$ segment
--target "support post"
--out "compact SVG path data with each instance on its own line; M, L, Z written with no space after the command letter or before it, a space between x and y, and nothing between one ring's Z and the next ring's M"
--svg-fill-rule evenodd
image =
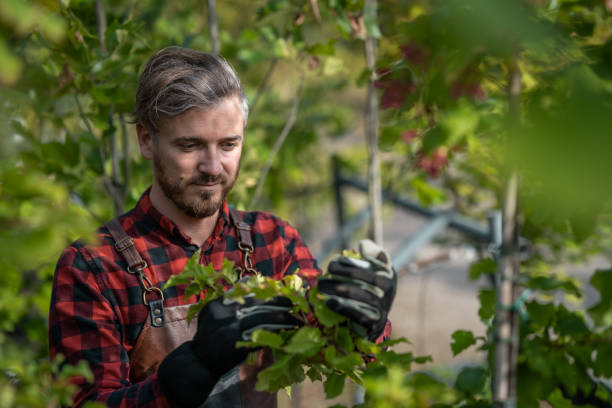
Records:
M518 199L518 176L516 170L512 169L507 180L504 198L501 254L498 265L497 306L495 320L495 362L493 380L493 399L495 408L516 408L516 391L517 365L519 342L519 325L518 312L514 306L518 295L519 288L518 281L520 270L520 261ZM508 133L511 137L519 131L521 118L520 107L521 85L521 74L517 55L509 61L508 92Z
M333 176L333 186L332 186L334 194L336 210L336 222L338 231L342 231L345 223L344 204L342 195L342 191L340 171L340 161L338 157L334 155L332 158ZM340 236L340 248L347 248L348 244L344 236Z

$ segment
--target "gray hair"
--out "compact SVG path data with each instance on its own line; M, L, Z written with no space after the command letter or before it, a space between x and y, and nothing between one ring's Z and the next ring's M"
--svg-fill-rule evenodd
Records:
M209 108L216 105L224 98L237 95L240 99L245 127L248 116L248 105L246 97L236 73L226 60L218 56L181 47L167 47L157 52L150 58L141 74L136 93L136 106L133 114L134 122L140 122L150 130L156 133L159 129L160 123L164 116L175 116L183 113L192 108Z

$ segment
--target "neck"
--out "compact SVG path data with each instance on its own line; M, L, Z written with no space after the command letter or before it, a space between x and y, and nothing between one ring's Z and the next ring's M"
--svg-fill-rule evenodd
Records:
M198 218L192 217L186 214L181 210L170 200L165 195L157 183L153 183L150 193L150 199L153 206L163 215L167 217L175 223L184 234L190 237L195 244L201 247L206 240L213 232L218 219L219 210L214 214L205 218Z

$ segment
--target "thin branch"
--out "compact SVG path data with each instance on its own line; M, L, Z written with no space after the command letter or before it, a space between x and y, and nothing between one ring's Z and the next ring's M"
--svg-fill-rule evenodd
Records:
M131 178L131 168L130 151L130 147L126 124L126 123L122 112L119 116L119 118L121 129L122 143L124 163L124 177L123 184L124 192L127 196L127 192L129 189Z
M219 55L220 49L219 44L218 25L217 21L215 0L207 0L208 15L209 31L211 42L212 54Z
M366 33L365 48L367 67L370 72L370 77L367 90L365 117L366 138L369 152L368 165L368 199L372 214L370 228L371 238L379 245L383 246L382 203L382 189L380 175L380 159L378 151L378 100L375 86L376 76L375 68L376 64L376 54L377 50L376 39L369 34L371 33ZM369 18L376 19L376 14L377 4L376 0L366 0L365 5L365 11L374 14Z
M321 17L318 6L318 1L316 0L310 0L310 4L314 15L317 22L321 23Z
M108 119L108 124L110 131L110 145L111 167L111 177L113 184L118 185L120 184L119 179L120 170L119 169L119 159L117 145L116 131L114 128L114 122L113 118L114 114L113 110L114 106L111 106Z
M76 102L80 117L82 121L86 127L89 133L91 133L95 138L95 133L93 128L91 124L85 114L82 105L78 96L75 92L74 97ZM100 141L99 148L99 152L103 174L106 178L107 177L105 165L106 160L106 156L102 145L102 141Z
M250 107L250 114L254 113L255 108L261 97L268 85L270 79L274 71L278 61L278 58L273 58L270 62L264 77L257 90Z
M253 208L259 200L267 177L275 158L296 121L299 108L300 97L304 81L304 73L302 73L296 93L294 97L292 108L289 116L285 124L268 157L260 177L253 196L249 205L249 208Z
M103 55L107 55L107 50L105 42L105 35L107 24L103 1L104 0L96 0L95 2L97 25L97 30L99 41L99 45Z

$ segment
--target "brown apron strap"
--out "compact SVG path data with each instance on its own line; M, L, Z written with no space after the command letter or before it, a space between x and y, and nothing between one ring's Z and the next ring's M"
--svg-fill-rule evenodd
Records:
M153 286L148 276L144 274L144 270L148 267L147 263L141 256L134 246L134 240L127 234L117 218L115 218L105 224L115 243L115 247L118 252L127 263L127 272L134 275L138 278L142 290L143 302L149 309L152 327L163 327L165 320L165 316L163 304L164 298L163 292L159 287ZM151 301L147 301L147 294L157 292L159 298Z
M239 241L242 245L247 246L253 248L251 233L251 226L245 222L243 220L242 214L234 208L230 208L230 217L232 222L238 231L238 235Z
M257 272L251 255L254 251L254 246L252 240L251 233L252 227L244 221L241 213L237 209L229 207L230 217L232 223L238 231L238 247L241 251L243 255L243 268L239 268L240 270L239 279L243 278L245 273L252 274L256 274Z
M116 249L127 263L130 270L135 270L139 268L146 268L147 264L142 258L139 253L135 248L133 239L129 236L127 234L121 225L117 218L115 218L108 222L106 226L114 240Z

